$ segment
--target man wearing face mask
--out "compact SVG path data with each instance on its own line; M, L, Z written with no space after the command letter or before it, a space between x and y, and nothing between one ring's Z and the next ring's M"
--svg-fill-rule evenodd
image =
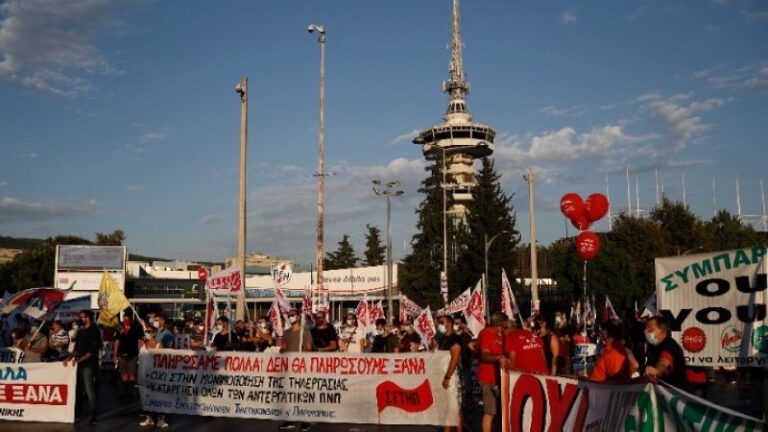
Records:
M669 322L660 317L653 317L646 322L645 335L648 346L644 374L650 381L655 382L660 379L675 387L688 390L689 384L686 373L685 357L682 348L671 336L671 327Z
M281 352L307 352L312 351L313 344L311 331L306 326L302 326L298 315L296 311L290 311L288 317L288 321L290 324L290 328L285 331L282 341Z
M122 325L122 331L118 334L114 343L113 354L114 355L113 362L117 365L121 378L122 386L121 397L129 397L132 393L136 379L137 369L137 361L139 350L139 342L143 336L143 332L138 324L134 322L130 314L126 314L123 318Z
M314 345L316 351L323 352L335 352L338 348L338 336L334 327L329 325L323 312L316 312L314 316L315 325L311 330L312 338Z
M229 327L229 319L225 316L221 316L216 321L216 329L217 333L213 339L211 345L215 351L234 351L239 344L238 336L231 331Z
M376 334L373 338L371 352L374 353L392 353L396 351L399 340L398 336L390 331L386 327L386 321L384 318L376 319L375 326L376 324Z
M364 328L358 326L356 315L351 313L347 315L346 324L342 332L340 348L342 352L358 353L363 352L367 346L367 340Z
M411 320L408 320L403 323L402 330L403 334L400 339L398 347L398 352L407 352L411 351L412 344L421 345L421 340L420 336L416 333Z
M78 396L85 396L87 400L88 410L90 418L90 423L96 423L97 414L96 386L98 366L99 351L102 345L100 331L93 321L94 315L91 310L82 310L79 314L81 325L76 335L75 348L63 362L65 367L71 363L78 366L77 371L77 382ZM76 405L82 406L82 400L81 403Z

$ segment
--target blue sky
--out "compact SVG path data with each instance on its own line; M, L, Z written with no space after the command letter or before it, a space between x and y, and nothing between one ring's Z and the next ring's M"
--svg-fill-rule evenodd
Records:
M239 99L232 88L244 73L250 80L249 131L248 249L309 263L314 257L318 106L319 43L305 28L313 22L327 27L326 168L335 174L326 181L326 251L333 250L343 233L349 234L361 255L366 222L385 228L385 201L371 192L371 179L401 180L406 194L393 202L393 253L402 258L415 230L415 210L422 197L416 193L425 166L419 147L410 143L414 132L440 122L448 100L439 87L448 74L450 1L209 1L0 0L0 235L42 238L59 234L85 235L123 229L131 252L178 259L219 260L236 253L238 177ZM656 203L655 169L659 172L667 196L682 201L682 177L686 178L686 201L697 214L708 219L713 211L713 179L718 206L736 212L735 176L740 175L742 213L761 214L760 180L768 178L768 2L761 0L663 0L581 2L485 0L462 3L465 70L473 86L467 102L476 120L498 129L495 158L506 193L513 194L522 240L528 241L528 193L521 174L529 167L536 169L539 241L546 244L565 235L564 221L557 207L563 193L610 192L614 213L627 208L626 165L630 167L632 201L637 180L641 211ZM607 230L603 220L594 229Z

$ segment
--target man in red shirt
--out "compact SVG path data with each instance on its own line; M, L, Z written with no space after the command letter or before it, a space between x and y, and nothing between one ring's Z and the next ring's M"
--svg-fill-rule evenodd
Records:
M497 377L499 373L499 367L505 365L505 358L503 352L503 333L507 319L506 315L500 312L494 312L490 319L490 325L482 330L478 336L478 347L480 355L477 378L481 386L482 392L484 414L482 420L482 432L491 432L493 424L493 419L497 412L498 397L499 393Z
M504 349L507 359L507 368L529 373L547 374L549 370L544 352L543 342L541 338L532 331L516 327L514 320L509 320L512 328L506 335L504 341Z

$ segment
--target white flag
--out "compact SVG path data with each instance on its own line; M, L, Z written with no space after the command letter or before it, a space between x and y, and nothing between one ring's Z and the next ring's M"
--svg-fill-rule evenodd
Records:
M432 347L436 333L436 330L429 306L428 306L415 318L413 326L415 331L421 338L422 345L428 350Z
M513 319L515 315L519 316L522 321L522 317L510 283L507 277L504 269L502 269L502 292L501 298L502 306L501 310L506 314L508 318Z
M443 309L438 310L438 316L443 315L452 314L460 312L464 310L469 302L471 294L471 290L472 289L468 288Z
M657 301L656 292L653 292L645 302L644 305L644 309L640 316L641 317L652 317L656 315L657 309Z
M607 320L614 320L614 319L618 320L619 318L608 296L606 296L605 312L604 317Z
M478 283L471 295L470 300L465 309L464 314L466 318L468 327L475 337L479 336L479 332L486 326L485 319L484 300L480 281Z

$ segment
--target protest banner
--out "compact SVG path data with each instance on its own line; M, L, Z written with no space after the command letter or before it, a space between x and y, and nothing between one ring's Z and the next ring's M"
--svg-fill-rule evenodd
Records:
M675 430L694 431L726 430L733 431L755 431L766 430L766 425L760 421L735 412L669 386L661 384L641 383L623 385L603 384L563 377L531 374L510 371L502 374L502 430L511 432L528 431L534 432L543 431L622 431L626 432L643 431L650 432Z
M310 422L431 425L457 425L459 411L456 375L447 391L441 385L450 357L448 352L383 354L303 353L278 354L234 352L216 352L158 349L140 353L138 381L143 409L152 412Z
M46 319L55 319L60 321L64 324L68 324L79 319L79 313L85 309L90 309L91 305L91 296L82 296L79 297L68 299L60 303L58 307L47 315Z
M233 265L214 274L208 277L206 281L205 289L215 295L237 295L242 289L242 283L240 273L239 265Z
M768 320L766 316L766 305L768 301L768 262L765 246L747 249L655 259L658 312L672 324L672 335L682 346L688 364L698 366L739 366L768 367Z
M54 363L30 363L16 364L0 363L0 420L23 422L43 422L74 423L76 367L65 367L59 362Z

